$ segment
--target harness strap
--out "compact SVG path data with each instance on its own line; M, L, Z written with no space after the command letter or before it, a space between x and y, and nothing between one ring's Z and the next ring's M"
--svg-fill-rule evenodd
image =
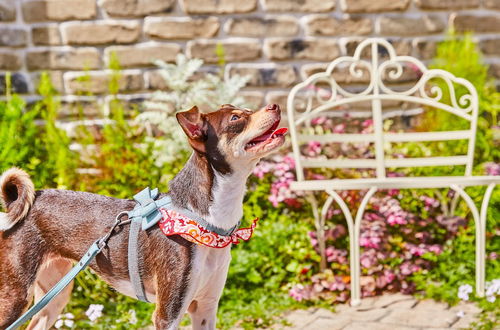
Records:
M139 233L141 229L141 222L139 218L132 218L129 231L128 254L128 268L130 280L136 296L140 301L148 302L144 289L139 267L138 243L138 239Z
M7 328L7 330L13 330L18 328L30 319L41 310L56 296L64 290L71 282L83 269L87 267L92 260L102 249L99 245L100 240L94 242L85 254L75 266L51 289L33 306L25 313L18 319Z

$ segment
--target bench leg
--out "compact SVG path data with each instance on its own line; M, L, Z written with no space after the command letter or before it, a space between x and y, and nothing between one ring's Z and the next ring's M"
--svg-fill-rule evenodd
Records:
M315 223L316 232L318 243L319 252L321 260L320 261L320 271L324 271L327 267L326 255L325 228L325 221L326 213L325 208L327 210L331 203L331 200L329 203L330 198L328 199L323 207L323 210L320 215L319 211L318 203L313 193L311 193L306 195L306 200L311 204Z
M482 262L482 269L480 275L480 279L476 278L476 292L478 296L483 297L485 293L485 260L486 258L485 253L486 227L487 215L487 211L489 203L495 184L491 183L487 188L481 205L480 215L479 219L480 219L481 234L479 238L476 229L476 242L477 242L480 241L479 245L476 243L476 249L480 249L479 254L479 258ZM478 276L478 272L476 269L476 276Z
M360 251L359 240L360 224L366 207L369 200L377 190L374 186L365 194L356 215L356 221L354 221L348 207L340 195L333 190L327 191L330 196L333 197L341 209L346 219L349 233L350 254L351 292L351 306L358 306L361 302L361 294L360 279L361 275L360 266Z
M479 214L478 210L472 199L470 197L462 188L456 185L452 185L451 188L457 192L465 201L472 213L475 222L476 246L476 259L475 263L476 271L476 293L478 297L483 297L485 293L485 248L486 226L486 221L487 209L492 192L495 184L490 184L487 188L481 206L481 213Z

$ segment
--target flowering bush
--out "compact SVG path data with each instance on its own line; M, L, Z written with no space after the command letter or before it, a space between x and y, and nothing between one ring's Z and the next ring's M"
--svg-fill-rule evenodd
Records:
M442 251L444 242L457 234L459 227L467 225L467 221L462 217L442 215L441 202L431 193L417 196L411 192L405 192L394 189L380 192L373 196L364 215L360 233L362 276L362 296L371 296L386 290L410 293L415 291L415 286L411 279L414 273L430 269L434 263L423 256L431 255L438 256ZM320 273L316 265L298 271L298 282L290 288L289 295L298 301L313 300L323 300L344 302L349 298L348 235L344 217L340 209L331 206L327 213L327 226L324 234L326 241L325 253L328 269ZM289 155L278 155L260 162L253 173L257 178L270 180L269 201L275 207L285 207L293 209L305 204L303 194L290 190L290 184L295 178L293 158ZM336 146L326 145L318 147L319 143L314 141L303 146L304 157L325 155L330 158L356 154L365 156L371 152L369 144L362 143ZM312 129L323 132L334 131L341 133L358 128L362 133L372 132L372 120L342 119L342 124L338 124L335 119L320 117L312 121ZM370 171L353 173L335 170L335 174L325 170L305 172L307 177L318 178L329 177L333 175L346 177L371 175ZM357 209L363 194L355 191L343 191L339 193L347 203L351 210ZM310 230L309 235L312 247L319 253L317 232ZM388 175L399 176L403 173L393 172Z

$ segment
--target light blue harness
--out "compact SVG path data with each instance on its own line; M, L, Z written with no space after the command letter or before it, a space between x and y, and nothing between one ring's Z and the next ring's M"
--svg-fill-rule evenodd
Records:
M196 214L186 209L180 209L175 207L172 202L171 198L167 196L159 200L154 200L159 196L159 192L157 188L152 190L148 187L143 190L134 196L134 200L138 203L132 211L124 211L118 214L113 225L106 235L95 241L76 265L52 288L33 306L17 320L6 329L13 330L18 328L30 319L41 310L53 299L67 287L76 276L89 265L92 260L107 246L109 239L117 227L130 223L128 251L129 276L138 299L147 302L140 273L139 259L138 254L138 235L140 230L147 230L159 222L162 217L160 208L174 210L195 221L200 225L208 230L223 236L229 236L239 227L240 223L228 230L224 230L209 223ZM128 220L123 221L122 218L127 214Z

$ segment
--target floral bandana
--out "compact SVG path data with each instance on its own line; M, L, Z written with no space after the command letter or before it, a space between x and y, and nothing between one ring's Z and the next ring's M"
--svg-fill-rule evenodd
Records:
M238 229L231 236L221 236L216 233L209 231L201 226L193 220L184 216L176 211L160 208L162 218L159 223L159 227L166 236L179 235L185 239L199 245L203 245L214 248L223 248L231 244L239 244L241 240L248 241L251 237L256 226L258 218L254 219L251 227Z

